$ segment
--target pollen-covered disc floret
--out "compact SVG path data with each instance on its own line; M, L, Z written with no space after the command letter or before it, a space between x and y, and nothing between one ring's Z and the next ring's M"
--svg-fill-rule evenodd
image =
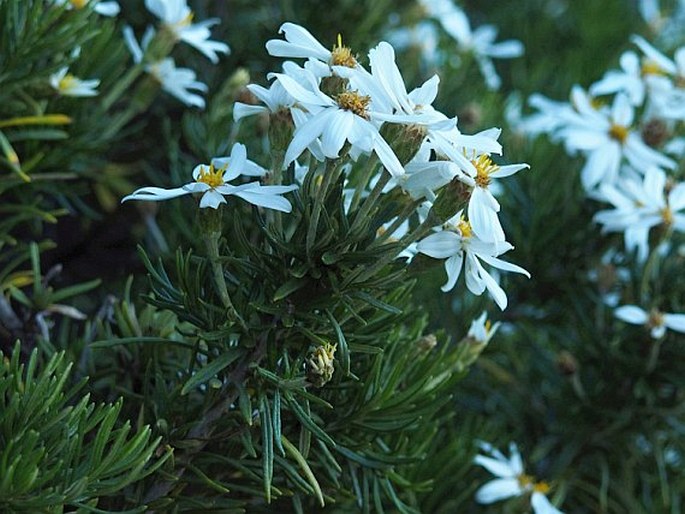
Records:
M210 164L209 166L204 165L200 165L200 169L199 174L196 180L198 182L206 184L211 187L214 188L224 184L223 176L226 168L215 168L214 164Z
M342 44L342 38L341 34L338 34L337 44L333 48L331 52L330 63L331 66L343 66L353 68L357 66L357 60L353 55L351 49Z
M350 111L359 116L365 119L369 120L368 107L371 100L371 96L362 95L357 91L345 91L337 95L336 100L341 109Z
M471 161L476 169L475 183L480 187L488 187L491 182L491 175L499 169L499 166L494 164L489 156L485 154L483 154L476 159Z

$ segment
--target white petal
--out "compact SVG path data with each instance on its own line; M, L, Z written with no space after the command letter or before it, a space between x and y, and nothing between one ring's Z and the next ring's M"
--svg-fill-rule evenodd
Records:
M480 455L477 455L474 459L474 463L482 466L495 476L502 478L515 478L518 473L510 465L510 464L506 458L504 460L492 458Z
M400 177L405 175L405 170L401 163L388 143L379 135L379 136L375 138L373 147L381 162L388 171L393 177Z
M324 129L321 138L322 149L327 158L337 158L342 147L351 131L354 124L354 119L355 115L351 112L343 110L337 110L334 116L331 116L329 122Z
M678 332L685 333L685 314L664 314L663 317L664 321L664 325L670 329Z
M285 164L287 165L301 155L304 150L317 138L321 135L331 117L335 115L337 109L326 109L312 117L304 124L297 128L293 136L293 138L286 152L285 159Z
M531 499L531 504L533 508L535 514L563 514L562 512L552 505L545 495L539 492L533 492Z
M626 305L620 307L615 310L614 315L618 318L625 322L629 323L642 325L647 323L649 317L646 311L634 305Z
M210 189L204 193L201 199L199 207L202 208L210 208L217 209L219 205L226 202L225 198L218 192L214 189Z
M122 203L129 200L158 201L174 198L191 193L182 187L180 188L166 189L155 187L144 187L137 190L133 193L125 197L121 201Z
M462 268L463 262L463 252L459 252L459 253L448 258L445 262L445 269L448 277L447 282L440 288L444 293L453 289L460 274Z
M490 481L476 491L476 502L483 504L489 504L504 499L521 495L522 493L521 489L516 478L504 478Z
M418 243L417 248L419 252L434 258L440 259L450 257L460 252L462 248L461 241L461 237L456 233L449 231L441 231L430 235Z

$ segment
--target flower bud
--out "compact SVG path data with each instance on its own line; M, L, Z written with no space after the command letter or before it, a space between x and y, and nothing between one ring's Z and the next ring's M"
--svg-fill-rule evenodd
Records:
M444 223L460 211L464 209L467 204L471 194L472 188L462 182L458 178L454 178L451 182L444 186L439 192L430 212L438 219L440 223Z
M316 387L322 387L331 380L334 372L334 356L337 346L326 343L325 345L316 347L310 354L306 361L306 365L307 379Z
M388 143L396 155L403 166L413 159L413 158L419 150L426 137L427 131L425 127L417 124L411 125L405 125L393 123L385 123L382 127L380 132L382 136Z

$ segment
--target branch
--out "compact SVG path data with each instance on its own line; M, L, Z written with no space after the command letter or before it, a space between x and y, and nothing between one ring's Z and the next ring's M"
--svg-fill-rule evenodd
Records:
M225 415L238 398L240 391L236 388L231 393L224 397L220 403L205 413L200 422L193 427L186 436L186 440L193 440L200 443L187 449L183 459L187 465L193 456L198 453L206 446L213 431L215 422ZM229 374L224 392L234 384L240 384L244 382L251 364L260 362L266 352L267 332L264 332L253 352L243 359L237 368ZM161 498L166 497L186 471L186 464L174 471L174 480L161 480L154 483L143 497L143 503L147 505Z

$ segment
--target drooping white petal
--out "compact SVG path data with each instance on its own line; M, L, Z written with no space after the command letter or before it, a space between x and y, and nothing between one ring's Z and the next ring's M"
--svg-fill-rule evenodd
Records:
M191 192L183 188L166 189L155 187L143 187L133 192L132 194L128 195L121 200L122 203L129 200L160 201L188 194Z
M563 512L554 507L545 495L537 491L532 493L531 500L531 505L533 508L535 514L563 514Z
M199 207L202 208L210 208L217 209L219 205L223 203L227 203L225 198L217 191L214 189L208 189L203 195L200 202Z
M460 275L463 263L463 252L460 252L448 258L445 262L445 269L447 276L447 282L440 288L444 293L453 289L459 276Z
M501 478L490 481L477 490L476 495L476 502L483 504L488 504L508 498L518 496L522 494L522 491L516 478Z

